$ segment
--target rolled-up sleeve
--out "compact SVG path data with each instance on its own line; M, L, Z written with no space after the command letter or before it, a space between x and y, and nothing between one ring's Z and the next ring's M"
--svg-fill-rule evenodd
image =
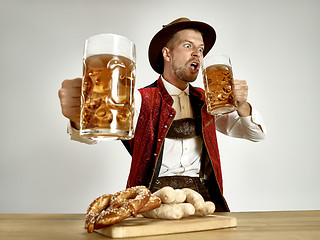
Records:
M253 107L251 116L245 117L240 117L236 111L228 114L222 115L216 117L216 127L217 131L229 136L237 138L243 138L252 141L256 142L264 140L266 136L266 128L261 114L256 110Z

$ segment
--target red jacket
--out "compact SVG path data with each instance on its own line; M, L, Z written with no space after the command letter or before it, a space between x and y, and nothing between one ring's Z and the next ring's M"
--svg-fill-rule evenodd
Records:
M151 188L158 175L161 166L163 145L166 135L174 119L175 111L172 107L173 100L166 90L160 78L149 86L139 89L142 97L142 101L140 113L135 132L135 137L128 141L124 141L124 145L132 156L132 160L131 167L127 183L127 187L139 185L144 185ZM194 111L196 123L202 128L201 131L204 142L204 149L208 153L214 175L212 184L216 184L222 197L223 192L221 168L219 153L217 142L214 116L207 113L205 101L204 90L200 88L195 88L190 85L190 100Z

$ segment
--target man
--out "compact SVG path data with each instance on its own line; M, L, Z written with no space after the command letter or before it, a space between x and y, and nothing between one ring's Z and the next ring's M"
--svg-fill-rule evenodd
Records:
M152 67L160 76L156 82L136 92L135 97L135 137L131 140L123 142L132 157L131 167L128 179L127 186L144 185L155 191L167 185L177 188L191 188L201 193L204 198L215 202L217 211L230 211L223 195L223 191L220 161L216 135L216 129L225 134L254 141L263 140L265 135L260 115L255 111L247 101L248 88L245 81L235 80L235 96L238 103L238 111L214 118L215 117L207 113L203 89L191 87L190 83L196 80L203 57L207 54L214 44L216 37L215 30L207 24L190 20L186 18L180 18L163 27L153 38L149 47L149 60ZM93 140L81 138L79 134L80 96L81 78L71 80L65 80L59 92L63 114L72 121L69 130L72 139L91 144Z

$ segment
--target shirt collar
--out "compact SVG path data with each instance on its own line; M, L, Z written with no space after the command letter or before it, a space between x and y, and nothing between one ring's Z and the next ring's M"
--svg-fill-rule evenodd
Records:
M178 88L170 83L166 80L165 80L163 76L161 74L161 79L163 83L166 90L168 91L169 95L173 96L178 95L182 92L184 91L188 96L189 94L189 83L186 89L184 90L183 91Z

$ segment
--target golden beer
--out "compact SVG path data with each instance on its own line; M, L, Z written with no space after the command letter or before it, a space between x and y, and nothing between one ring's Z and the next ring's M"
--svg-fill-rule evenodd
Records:
M133 94L135 83L135 65L133 61L127 58L110 54L101 54L88 57L84 61L84 73L82 89L81 134L87 137L98 138L108 137L106 138L129 139L133 137L133 117L134 113L133 100Z
M216 64L207 66L203 70L203 80L205 88L205 92L207 105L207 110L209 114L216 115L229 113L237 109L237 105L233 91L234 86L233 79L232 67L230 65L222 64Z
M129 39L120 35L109 33L92 36L86 40L85 44L83 60L83 69L82 90L81 103L80 126L80 135L89 138L102 140L119 139L124 140L131 139L134 135L133 125L134 105L135 70L136 52L134 43Z

